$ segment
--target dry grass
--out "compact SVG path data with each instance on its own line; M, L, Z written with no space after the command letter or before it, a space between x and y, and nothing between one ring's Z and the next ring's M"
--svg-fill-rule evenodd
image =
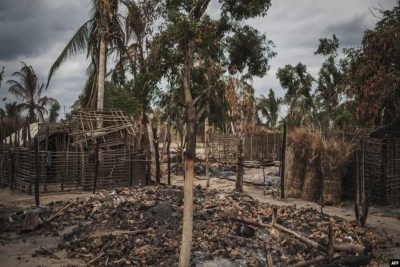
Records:
M289 161L286 166L291 174L290 183L288 187L288 196L300 197L306 200L315 201L321 197L321 186L322 176L324 181L323 188L323 195L325 204L335 205L340 203L341 199L342 185L342 178L345 174L346 168L352 148L350 143L340 138L333 138L326 140L321 132L312 132L305 128L299 128L292 132L288 136L288 146L293 153L292 158L292 165Z

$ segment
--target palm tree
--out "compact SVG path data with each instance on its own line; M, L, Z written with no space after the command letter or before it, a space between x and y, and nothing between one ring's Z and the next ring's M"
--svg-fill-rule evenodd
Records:
M268 95L268 98L261 94L257 99L257 110L260 111L262 116L267 120L266 123L267 126L273 128L274 130L277 126L279 115L280 108L283 103L283 99L281 98L275 97L275 93L271 88Z
M49 122L57 122L57 120L60 114L59 112L60 108L60 105L57 103L56 103L52 105L49 111Z
M17 101L12 102L14 103L6 103L4 109L2 108L0 108L0 116L5 117L14 118L19 115L19 113L17 107Z
M22 67L19 72L15 72L11 75L19 78L20 81L14 80L8 80L6 83L10 85L9 92L13 94L17 99L24 102L17 104L17 108L18 112L26 110L28 111L28 118L29 122L35 122L38 118L44 121L44 114L47 114L48 112L45 106L49 104L54 104L59 102L53 98L50 98L46 96L41 97L42 91L45 87L44 83L39 83L36 75L32 67L33 66L28 66L22 61Z
M52 76L57 69L70 57L74 56L79 52L87 52L87 58L91 57L91 62L86 72L88 77L80 99L80 107L96 107L102 110L104 101L104 86L106 67L106 56L115 51L122 51L124 46L124 36L120 21L118 12L119 0L92 0L92 8L90 20L83 24L78 30L63 50L60 55L54 63L49 72L48 79L48 86Z

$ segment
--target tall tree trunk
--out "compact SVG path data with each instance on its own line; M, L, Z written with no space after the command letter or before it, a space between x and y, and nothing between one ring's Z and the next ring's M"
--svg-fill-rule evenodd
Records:
M193 187L194 173L193 168L196 146L196 120L193 100L190 89L190 70L193 63L193 58L195 50L195 40L191 39L188 43L188 50L186 56L184 70L182 80L185 99L185 103L187 114L187 144L184 156L184 198L182 239L179 263L179 267L188 267L190 262L190 256L192 244L193 226Z
M106 50L106 46L104 36L101 37L100 45L99 66L98 74L97 91L97 109L103 109L104 103L104 88L105 74L106 56L105 58Z
M205 134L204 138L205 144L205 165L206 183L206 187L209 187L210 183L209 174L209 132L208 117L206 117L205 122Z
M154 135L153 130L151 126L151 122L150 113L148 112L145 113L146 119L146 123L149 141L150 150L151 168L151 175L155 176L156 165L155 158L155 154Z

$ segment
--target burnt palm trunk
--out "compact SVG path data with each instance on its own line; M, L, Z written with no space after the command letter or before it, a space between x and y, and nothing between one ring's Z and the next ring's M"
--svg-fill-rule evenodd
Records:
M106 46L104 36L102 36L100 42L99 64L98 76L97 87L97 109L103 109L104 103L104 86L105 74L106 56L105 58L106 50ZM102 125L102 121L100 121L100 129Z

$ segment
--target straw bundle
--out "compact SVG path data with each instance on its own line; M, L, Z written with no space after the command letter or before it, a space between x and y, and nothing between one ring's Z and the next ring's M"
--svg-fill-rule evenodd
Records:
M320 168L321 158L320 158L324 143L323 140L324 138L321 132L311 133L310 131L310 135L313 141L309 149L309 158L308 158L303 189L301 196L302 199L310 201L316 201L320 198L321 180L321 173Z
M289 134L287 138L288 142L288 148L286 158L286 176L288 180L287 192L289 196L298 197L311 201L317 201L323 193L325 204L337 204L341 202L342 184L342 178L351 153L351 144L341 138L332 138L327 142L321 132L312 132L305 128L299 128ZM321 185L322 177L324 178L323 191L321 193Z
M291 168L292 179L288 189L288 195L295 197L300 197L302 193L304 180L307 166L307 161L310 152L309 149L313 141L311 136L308 130L304 128L299 128L292 132L287 136L288 145L293 152L293 160L291 166L287 166L287 168Z
M323 193L324 201L326 205L335 205L339 204L341 200L342 188L342 178L345 174L346 170L345 166L346 166L349 160L351 154L352 148L350 143L344 142L341 140L334 139L328 141L324 140L324 147L321 153L321 161L322 173L324 178Z

